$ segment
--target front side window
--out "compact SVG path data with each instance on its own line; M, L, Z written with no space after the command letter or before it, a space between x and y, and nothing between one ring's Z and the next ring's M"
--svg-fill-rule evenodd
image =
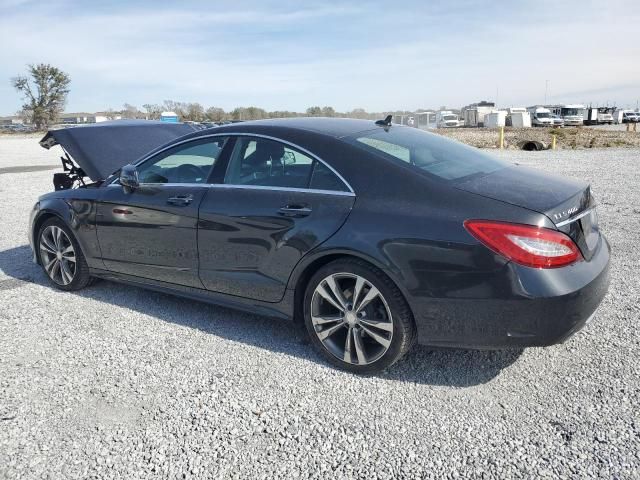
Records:
M147 161L138 167L138 171L140 183L206 183L208 177L226 142L226 137L217 137L204 141L197 141L177 147L161 154Z
M461 181L472 176L492 173L509 165L478 150L435 134L424 132L414 128L398 127L392 127L388 129L378 129L359 133L344 139L354 145L371 153L396 161L401 160L421 170L438 179L450 181Z
M228 184L299 188L308 188L314 160L303 153L277 141L262 138L246 137L240 137L236 142L228 167L224 182Z

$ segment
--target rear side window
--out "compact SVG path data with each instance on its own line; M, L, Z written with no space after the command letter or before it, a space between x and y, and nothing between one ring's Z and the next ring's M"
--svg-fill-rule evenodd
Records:
M362 132L351 137L345 139L354 145L369 152L395 161L399 160L409 164L439 179L450 181L461 181L473 176L488 174L509 166L509 164L488 155L479 150L448 139L439 135L426 132L414 128L394 126L386 130L381 128L376 130Z
M279 142L263 138L241 137L237 141L232 154L225 179L225 183L237 185L247 185L298 188L307 188L312 170L314 161L312 158Z
M313 171L310 186L311 189L334 191L341 191L348 192L349 190L341 179L323 163L316 161Z
M349 191L343 181L327 166L306 154L286 144L270 139L251 137L239 137L233 150L225 178L225 183L235 185L247 185L289 188L307 188L319 190L338 191Z

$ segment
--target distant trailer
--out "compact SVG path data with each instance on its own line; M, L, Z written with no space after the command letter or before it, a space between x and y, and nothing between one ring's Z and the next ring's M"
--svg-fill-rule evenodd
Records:
M484 126L490 128L504 127L506 125L506 121L507 111L495 111L488 114L484 116Z
M583 114L583 123L586 125L596 125L599 123L598 112L598 108L588 107L584 109Z
M524 112L520 111L516 111L512 112L509 116L512 127L521 128L530 128L532 125L531 119L531 115L525 110Z
M178 123L179 119L177 114L173 112L162 112L160 116L160 120L163 122L170 123Z

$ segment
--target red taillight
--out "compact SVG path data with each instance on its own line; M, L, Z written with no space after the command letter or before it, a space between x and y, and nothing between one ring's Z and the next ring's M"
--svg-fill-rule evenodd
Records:
M466 220L463 225L471 234L488 247L497 253L515 262L526 266L538 268L551 268L564 266L572 263L582 257L575 243L566 235L555 230L527 225L481 220Z

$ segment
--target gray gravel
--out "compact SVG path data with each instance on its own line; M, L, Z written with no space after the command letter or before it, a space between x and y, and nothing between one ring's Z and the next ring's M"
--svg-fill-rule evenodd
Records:
M419 347L383 375L365 378L331 369L313 352L301 332L288 324L103 281L79 293L64 293L50 288L40 270L30 262L25 228L30 207L38 194L51 188L51 171L0 174L0 451L0 478L433 478L637 478L640 467L639 369L640 348L637 327L639 316L640 149L575 151L503 152L499 155L539 168L591 181L600 203L600 222L613 247L612 286L592 323L565 344L550 348L508 352L434 351ZM36 148L34 138L7 143L0 138L0 166L55 164L56 154Z

